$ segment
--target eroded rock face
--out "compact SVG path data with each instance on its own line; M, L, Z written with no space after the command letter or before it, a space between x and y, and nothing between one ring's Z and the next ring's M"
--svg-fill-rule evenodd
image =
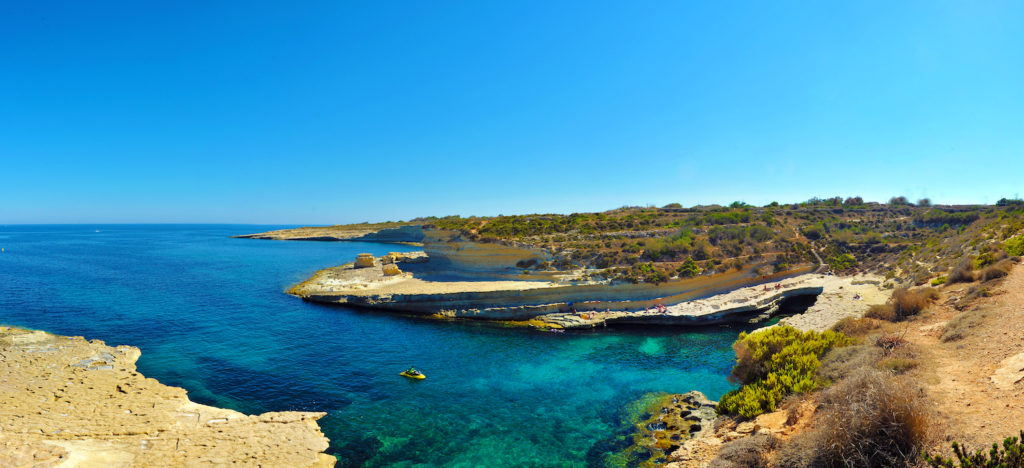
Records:
M73 466L216 466L232 464L289 467L325 467L334 465L334 458L322 453L329 446L316 421L326 413L300 412L276 412L250 416L231 410L191 403L183 389L164 385L137 372L135 362L141 354L137 348L126 346L111 347L98 340L87 341L80 337L67 337L0 326L0 466L56 466L63 463Z

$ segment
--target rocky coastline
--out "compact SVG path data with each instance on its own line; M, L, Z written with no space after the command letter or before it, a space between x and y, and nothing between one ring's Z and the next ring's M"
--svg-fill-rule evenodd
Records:
M570 277L541 280L437 281L419 278L407 268L430 261L424 252L390 254L377 258L362 254L356 262L323 270L288 291L292 295L314 302L349 305L379 310L435 317L529 323L534 326L565 329L602 327L612 325L689 326L741 321L754 322L774 316L786 301L801 297L817 297L808 312L782 320L796 328L822 330L843 318L861 313L871 305L884 303L887 296L881 287L882 278L871 276L842 277L801 272L767 277L745 277L740 273L729 276L673 280L662 284L617 284Z
M211 466L234 465L278 467L332 467L336 458L324 453L329 443L316 422L326 413L288 411L248 415L231 410L202 405L190 401L184 389L168 386L138 373L135 363L141 354L138 348L127 346L108 346L101 341L70 337L12 327L0 326L0 429L0 466L93 466L116 467L143 466Z
M872 305L884 304L890 296L885 278L869 274L846 276L816 273L820 265L805 265L771 275L757 274L750 268L690 278L672 278L662 283L627 283L590 278L585 270L524 275L513 265L526 258L535 258L542 253L517 246L493 246L463 241L456 236L445 238L434 232L425 237L425 252L395 253L376 258L364 253L352 263L323 270L287 291L303 300L447 319L485 320L555 331L623 325L664 326L695 326L731 322L760 323L778 314L790 300L802 299L812 302L803 312L781 318L779 322L803 330L824 331L846 317L861 318ZM620 454L645 466L704 467L722 445L736 439L764 435L785 435L799 430L807 421L784 412L768 413L754 420L743 422L717 416L714 403L697 391L682 395L668 395L644 413L648 418L637 423L632 443ZM472 280L434 280L438 272L471 276L485 272Z

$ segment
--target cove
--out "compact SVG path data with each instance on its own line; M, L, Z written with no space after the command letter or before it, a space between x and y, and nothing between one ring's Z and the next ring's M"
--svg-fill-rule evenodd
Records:
M302 302L282 291L322 268L348 262L357 254L416 250L402 245L338 242L283 242L230 239L230 235L288 227L220 225L60 225L0 227L0 323L138 346L143 351L138 370L167 384L186 388L194 401L251 413L282 410L327 411L321 425L341 466L593 466L603 464L615 445L608 438L622 430L627 407L651 392L701 391L714 400L733 387L726 379L733 360L731 344L743 326L720 326L696 328L617 328L556 334L467 322L442 322ZM396 374L412 364L428 375L426 381L409 381Z

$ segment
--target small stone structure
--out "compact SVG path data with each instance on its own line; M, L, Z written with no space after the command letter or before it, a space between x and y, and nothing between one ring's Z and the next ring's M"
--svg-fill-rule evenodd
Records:
M390 263L392 264L386 264L382 266L382 271L385 276L393 276L401 274L402 272L396 264Z
M372 267L375 265L373 256L369 253L361 253L357 255L355 263L355 268L363 268Z

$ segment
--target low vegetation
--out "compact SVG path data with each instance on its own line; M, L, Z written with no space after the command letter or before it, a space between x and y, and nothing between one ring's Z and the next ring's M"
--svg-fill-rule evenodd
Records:
M925 454L923 458L928 465L934 468L1017 468L1024 467L1024 431L1020 432L1020 437L1009 437L1004 440L1001 447L994 442L987 454L980 450L973 453L969 452L957 442L952 443L955 458L946 458L939 455Z
M323 236L355 230L416 225L459 232L465 239L481 242L500 242L542 248L554 258L527 267L532 270L569 270L584 267L592 270L592 277L639 282L652 282L737 271L762 275L812 270L820 260L835 273L874 272L904 284L921 284L943 273L950 283L975 281L972 269L981 271L1000 259L997 255L1024 256L1024 205L1005 199L995 205L936 205L924 199L914 203L899 195L884 203L868 202L856 197L813 198L799 203L782 204L774 202L760 208L740 201L725 206L715 205L685 207L675 202L659 208L632 206L594 213L424 217L401 222L296 229ZM948 273L964 255L980 263L967 271ZM638 271L636 265L650 265L651 271Z
M959 283L966 283L973 282L975 279L972 266L971 266L970 262L962 262L949 274L947 282L952 284Z
M741 333L734 347L738 361L732 372L732 378L744 385L724 395L718 406L719 412L727 414L738 414L749 419L765 412L774 411L782 400L791 394L810 392L828 383L814 374L821 364L819 358L832 348L849 345L853 341L840 333L829 331L820 333L812 331L802 332L790 326L778 326L750 334Z
M772 453L777 450L781 442L776 436L769 434L757 434L752 436L739 439L723 446L712 465L716 468L741 468L770 466Z
M975 309L960 313L946 324L944 331L940 338L942 342L947 342L956 341L964 338L969 335L970 330L980 325L989 314L988 310L982 309Z
M1004 247L1006 252L1010 255L1015 256L1024 256L1024 235L1020 235L1009 239L1004 243Z
M928 439L931 415L925 401L918 397L918 389L909 380L871 369L860 369L822 392L809 430L796 435L780 447L774 461L774 466L795 467L888 467L912 465Z
M899 321L918 314L922 311L933 301L938 297L938 291L930 287L914 289L899 288L895 290L887 304L871 306L865 314L867 318L889 321Z

